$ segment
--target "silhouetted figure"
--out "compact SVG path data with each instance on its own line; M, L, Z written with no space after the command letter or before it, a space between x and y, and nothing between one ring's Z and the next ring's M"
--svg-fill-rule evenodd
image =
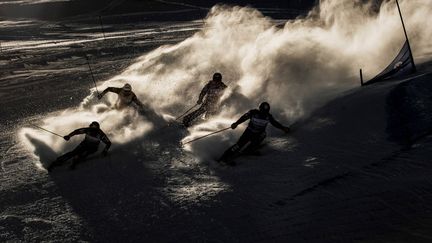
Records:
M74 157L74 159L69 169L74 169L79 162L97 151L101 140L106 146L102 153L105 157L111 145L110 141L103 131L101 130L98 122L94 121L89 126L89 127L77 129L68 135L64 136L64 139L67 141L73 136L80 134L85 134L85 139L73 150L59 157L48 167L48 171L50 171L56 166L58 166L70 159Z
M131 85L126 83L122 88L113 87L109 87L104 90L103 92L98 95L98 99L100 99L108 92L112 92L117 94L118 95L118 99L115 105L116 109L122 109L129 106L133 103L135 103L140 109L144 109L144 105L142 103L137 97L133 91Z
M244 132L239 139L238 142L225 151L221 158L218 161L232 165L236 164L231 159L240 152L242 148L249 144L243 151L245 153L255 153L259 146L266 136L266 128L268 123L270 123L275 127L280 129L287 133L290 131L290 128L282 125L277 121L273 117L269 112L270 110L270 105L266 102L262 102L259 107L259 110L255 109L251 110L245 114L237 121L231 125L231 128L234 129L240 124L250 119L248 126Z
M187 115L183 119L183 123L185 127L189 127L193 120L205 113L206 117L215 114L218 110L219 100L222 95L224 90L227 86L222 82L222 75L219 73L215 73L212 80L207 83L202 90L200 94L198 99L197 104L202 104L198 109ZM205 99L203 103L204 96Z

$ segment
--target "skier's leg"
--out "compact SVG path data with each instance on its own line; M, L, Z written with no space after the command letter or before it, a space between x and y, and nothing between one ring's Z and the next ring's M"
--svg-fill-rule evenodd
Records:
M68 160L72 158L81 152L83 146L80 144L73 150L69 152L64 154L59 157L47 167L48 171L52 170L53 167L59 166Z
M209 103L207 104L206 105L206 109L205 118L208 119L216 114L217 114L218 110L217 108L218 108L215 104Z
M72 162L72 163L69 168L72 170L76 168L77 164L83 161L85 158L94 153L97 152L98 147L90 146L86 146L84 150L82 150L82 152L76 155Z
M264 133L256 134L253 136L251 136L251 143L247 146L243 152L246 153L251 154L256 153L264 139L265 139L266 135L265 131Z
M226 161L233 157L235 154L239 152L241 148L247 144L250 140L251 131L250 133L249 130L246 130L239 139L236 144L235 144L225 151L224 153L219 160L220 161Z
M189 127L192 121L201 115L207 110L203 104L201 107L191 113L187 115L183 118L183 122L184 126Z

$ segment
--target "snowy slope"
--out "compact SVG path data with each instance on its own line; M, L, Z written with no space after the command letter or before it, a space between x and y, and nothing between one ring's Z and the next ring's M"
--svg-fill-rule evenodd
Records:
M93 241L125 241L132 242L145 239L158 242L185 241L208 241L345 242L349 241L370 242L428 242L431 237L427 230L431 223L429 206L431 196L429 175L432 169L427 161L432 151L429 147L430 141L427 137L422 139L410 150L402 150L402 146L388 139L388 105L391 93L403 86L421 86L427 88L432 75L428 74L413 78L409 83L402 81L375 85L351 90L314 112L309 118L294 125L293 133L287 136L273 130L261 157L240 157L238 166L234 168L221 167L210 161L197 161L188 154L184 154L177 144L160 144L153 139L136 141L115 149L108 159L95 158L81 165L77 171L71 172L61 168L49 176L44 171L32 170L33 183L22 176L23 182L2 188L3 202L2 225L7 225L1 238L5 240L48 240L85 239ZM403 98L421 101L414 92ZM174 127L169 133L178 133Z
M20 34L33 30L40 40L9 36L13 41L6 41L0 76L1 105L0 110L0 241L178 242L418 242L431 242L431 168L429 164L431 139L428 135L432 113L430 64L419 68L420 72L410 78L361 88L356 86L357 60L366 53L371 55L361 60L370 73L377 71L387 60L400 44L399 34L383 34L381 29L390 29L399 24L393 12L386 7L378 18L370 15L371 27L344 21L345 13L329 7L339 8L338 1L326 1L322 20L332 20L335 12L343 21L316 22L312 19L289 22L282 28L250 9L230 9L216 8L205 24L193 22L128 26L113 24L107 28L107 40L103 41L97 25L77 25L51 27L43 24L22 22ZM131 82L140 99L152 100L151 107L167 117L174 116L195 100L196 92L215 67L222 70L233 91L231 106L220 116L187 130L174 126L158 130L157 123L131 110L119 112L108 108L113 96L99 102L87 93L92 84L83 55L92 53L96 79L101 80L99 88ZM185 148L179 146L179 141L228 125L245 110L270 97L273 115L283 121L304 116L293 125L293 132L287 135L271 128L261 157L247 156L238 159L238 167L221 167L212 160L238 137L244 126L195 143ZM80 136L68 142L30 127L31 123L43 124L61 135L94 119L103 119L102 125L114 142L108 158L93 156L70 172L66 165L49 174L40 167L79 143ZM411 26L418 37L414 43L423 60L430 60L428 28ZM346 0L349 12L364 17L366 9L358 8ZM411 22L420 23L429 10L425 7L418 15L411 12ZM404 1L406 7L417 8L412 2ZM14 27L9 26L2 30L8 34ZM371 28L377 35L370 39ZM376 21L390 20L388 25ZM227 48L219 43L230 43Z

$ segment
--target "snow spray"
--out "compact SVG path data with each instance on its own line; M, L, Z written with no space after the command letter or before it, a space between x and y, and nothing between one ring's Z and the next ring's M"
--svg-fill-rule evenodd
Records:
M215 72L222 73L224 82L230 82L229 87L222 98L222 110L220 114L200 124L189 129L190 135L183 140L188 141L202 135L228 126L247 110L254 108L262 101L268 101L271 105L271 113L285 124L308 114L314 109L347 89L359 86L358 75L359 68L363 68L365 79L371 78L385 67L396 55L404 43L404 37L396 6L394 1L384 1L380 4L358 0L321 0L318 5L306 16L287 21L283 26L278 25L271 19L262 15L258 10L249 7L215 6L209 12L200 31L177 44L163 46L143 55L133 64L122 73L99 85L101 89L111 86L121 87L126 82L131 84L138 98L163 117L177 117L179 111L191 106L195 103L202 88ZM104 104L89 104L88 100L95 98L93 94L85 100L80 108L71 109L56 115L59 119L51 117L44 120L42 125L58 132L65 132L93 119L100 121L103 130L107 132L114 143L127 143L134 139L145 137L154 125L150 120L122 111L110 110L110 106L115 102L115 95L108 95ZM432 14L432 6L429 0L401 0L400 4L403 11L415 58L417 63L430 60L432 52L430 40L432 36L432 25L427 25L427 20ZM232 132L228 132L198 142L186 148L197 154L220 154L227 146L235 141L242 129L240 127ZM61 150L56 144L55 140L47 140L49 145ZM124 116L128 116L129 122L124 122Z

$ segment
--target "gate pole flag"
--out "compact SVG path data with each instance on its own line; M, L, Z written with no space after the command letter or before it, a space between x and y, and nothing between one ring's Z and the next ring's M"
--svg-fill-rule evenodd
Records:
M388 66L384 70L369 81L362 83L365 85L367 85L387 80L392 78L399 77L416 72L416 68L413 57L412 52L404 22L400 7L398 1L399 0L395 0L397 6L401 21L405 36L406 39L403 46L398 54Z
M409 41L409 40L405 26L405 25L401 11L398 1L399 0L396 0L396 2L398 10L402 24L402 25L406 39L406 43L407 42L410 55L410 57L413 67L413 72L416 72L416 68L414 60L412 53L411 47Z

